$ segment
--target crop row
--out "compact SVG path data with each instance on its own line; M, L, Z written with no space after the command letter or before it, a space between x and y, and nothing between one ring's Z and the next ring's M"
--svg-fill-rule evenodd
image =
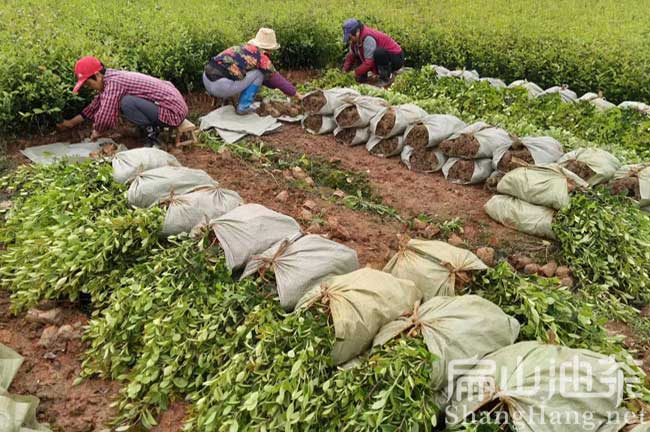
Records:
M50 2L43 0L12 0L0 5L0 131L45 130L64 115L76 113L88 96L75 97L70 92L73 62L81 55L96 55L113 67L133 69L171 80L184 91L199 89L201 71L207 59L226 46L248 40L259 26L271 26L276 30L282 47L275 57L276 63L285 68L311 68L331 65L341 60L343 53L339 26L344 18L355 16L386 31L401 43L407 54L407 63L413 67L435 62L450 67L477 69L483 76L493 76L508 80L526 78L545 87L565 83L580 93L602 90L612 102L650 99L648 64L638 13L647 13L641 1L625 0L626 6L605 5L601 15L613 19L593 25L592 11L581 2L573 1L551 11L520 1L516 8L509 2L499 1L477 8L466 2L440 1L434 6L423 0L394 2L389 6L377 0L366 2L361 13L355 5L338 0L329 2L267 1L253 0L244 8L238 3L225 0L208 3L191 0L182 3L145 0L138 2L112 1L86 1Z

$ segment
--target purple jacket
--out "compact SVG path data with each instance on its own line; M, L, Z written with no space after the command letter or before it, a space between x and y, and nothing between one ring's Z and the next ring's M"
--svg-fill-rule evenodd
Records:
M285 78L279 73L275 72L270 78L266 79L263 83L266 87L273 89L278 89L286 95L291 97L296 95L296 88Z

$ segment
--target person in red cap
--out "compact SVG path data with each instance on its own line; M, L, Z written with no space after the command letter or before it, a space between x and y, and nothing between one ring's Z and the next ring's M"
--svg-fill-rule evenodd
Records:
M182 123L188 112L188 107L183 97L173 84L141 73L108 69L95 57L84 57L77 61L74 70L77 82L72 92L77 93L84 85L98 92L93 101L78 115L59 124L59 128L74 128L87 119L93 122L92 140L99 138L108 130L116 126L121 111L125 118L139 127L146 135L145 147L160 146L159 135L164 126L176 127Z

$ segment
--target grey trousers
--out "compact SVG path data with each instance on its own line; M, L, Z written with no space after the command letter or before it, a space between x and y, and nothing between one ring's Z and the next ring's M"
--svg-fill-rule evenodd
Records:
M203 73L203 80L204 86L208 93L212 96L220 98L229 98L239 94L248 87L253 84L259 85L261 86L264 80L264 75L260 70L256 69L247 72L245 76L242 80L237 81L226 78L221 78L215 81L210 81Z
M138 97L130 95L124 95L120 101L120 110L126 119L140 127L155 126L160 126L164 124L159 121L159 109L158 105L151 101Z

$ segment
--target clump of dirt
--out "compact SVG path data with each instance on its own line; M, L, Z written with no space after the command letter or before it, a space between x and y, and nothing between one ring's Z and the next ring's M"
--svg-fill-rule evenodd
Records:
M565 166L565 168L571 171L575 174L584 180L588 180L596 174L586 163L576 160L570 160Z
M456 161L453 166L449 169L448 174L448 178L454 180L459 180L465 182L470 182L474 173L475 165L474 160L465 160L461 159Z
M351 128L347 129L342 129L335 135L337 142L349 146L351 146L357 132L357 128Z
M612 182L609 186L610 193L614 195L622 195L638 200L641 198L640 191L640 187L638 178L634 177L624 177L626 178L619 179Z
M405 138L405 144L410 146L414 148L419 147L424 147L428 144L429 136L428 130L424 124L418 124L411 129L408 134Z
M327 101L322 90L317 90L303 98L302 103L305 112L313 114L319 112L325 105Z
M524 147L523 149L517 150L512 149L505 152L501 159L497 165L497 169L504 172L507 172L523 166L531 165L535 164L534 158L528 149Z
M271 116L275 118L283 116L295 117L299 116L302 112L302 108L300 105L288 102L276 101L263 101L257 111L257 114L261 116Z
M117 145L110 143L103 145L98 151L92 152L89 155L91 158L96 159L113 156L117 151Z
M431 172L438 166L439 162L435 153L430 149L426 148L426 145L422 145L420 140L417 144L412 146L413 150L410 160L411 166L411 170L417 172Z
M341 111L336 117L336 121L339 126L343 128L349 128L351 127L360 120L360 117L356 106L349 106Z
M307 129L314 131L318 131L321 129L322 125L322 117L321 115L313 114L309 114L304 120L304 127Z
M384 139L382 140L370 150L371 154L382 157L388 157L393 156L398 153L400 149L398 137L391 137L393 138Z
M504 177L505 173L501 171L497 171L488 177L488 178L485 183L485 189L492 192L496 192L497 190L497 186L500 180Z
M396 119L396 114L394 109L390 107L384 114L381 119L377 124L375 132L376 136L385 136L389 134L393 129L395 125Z
M452 157L458 157L468 159L475 158L480 148L480 143L473 135L463 134L459 137L452 140L446 140L441 143L440 146L441 151L446 155Z

